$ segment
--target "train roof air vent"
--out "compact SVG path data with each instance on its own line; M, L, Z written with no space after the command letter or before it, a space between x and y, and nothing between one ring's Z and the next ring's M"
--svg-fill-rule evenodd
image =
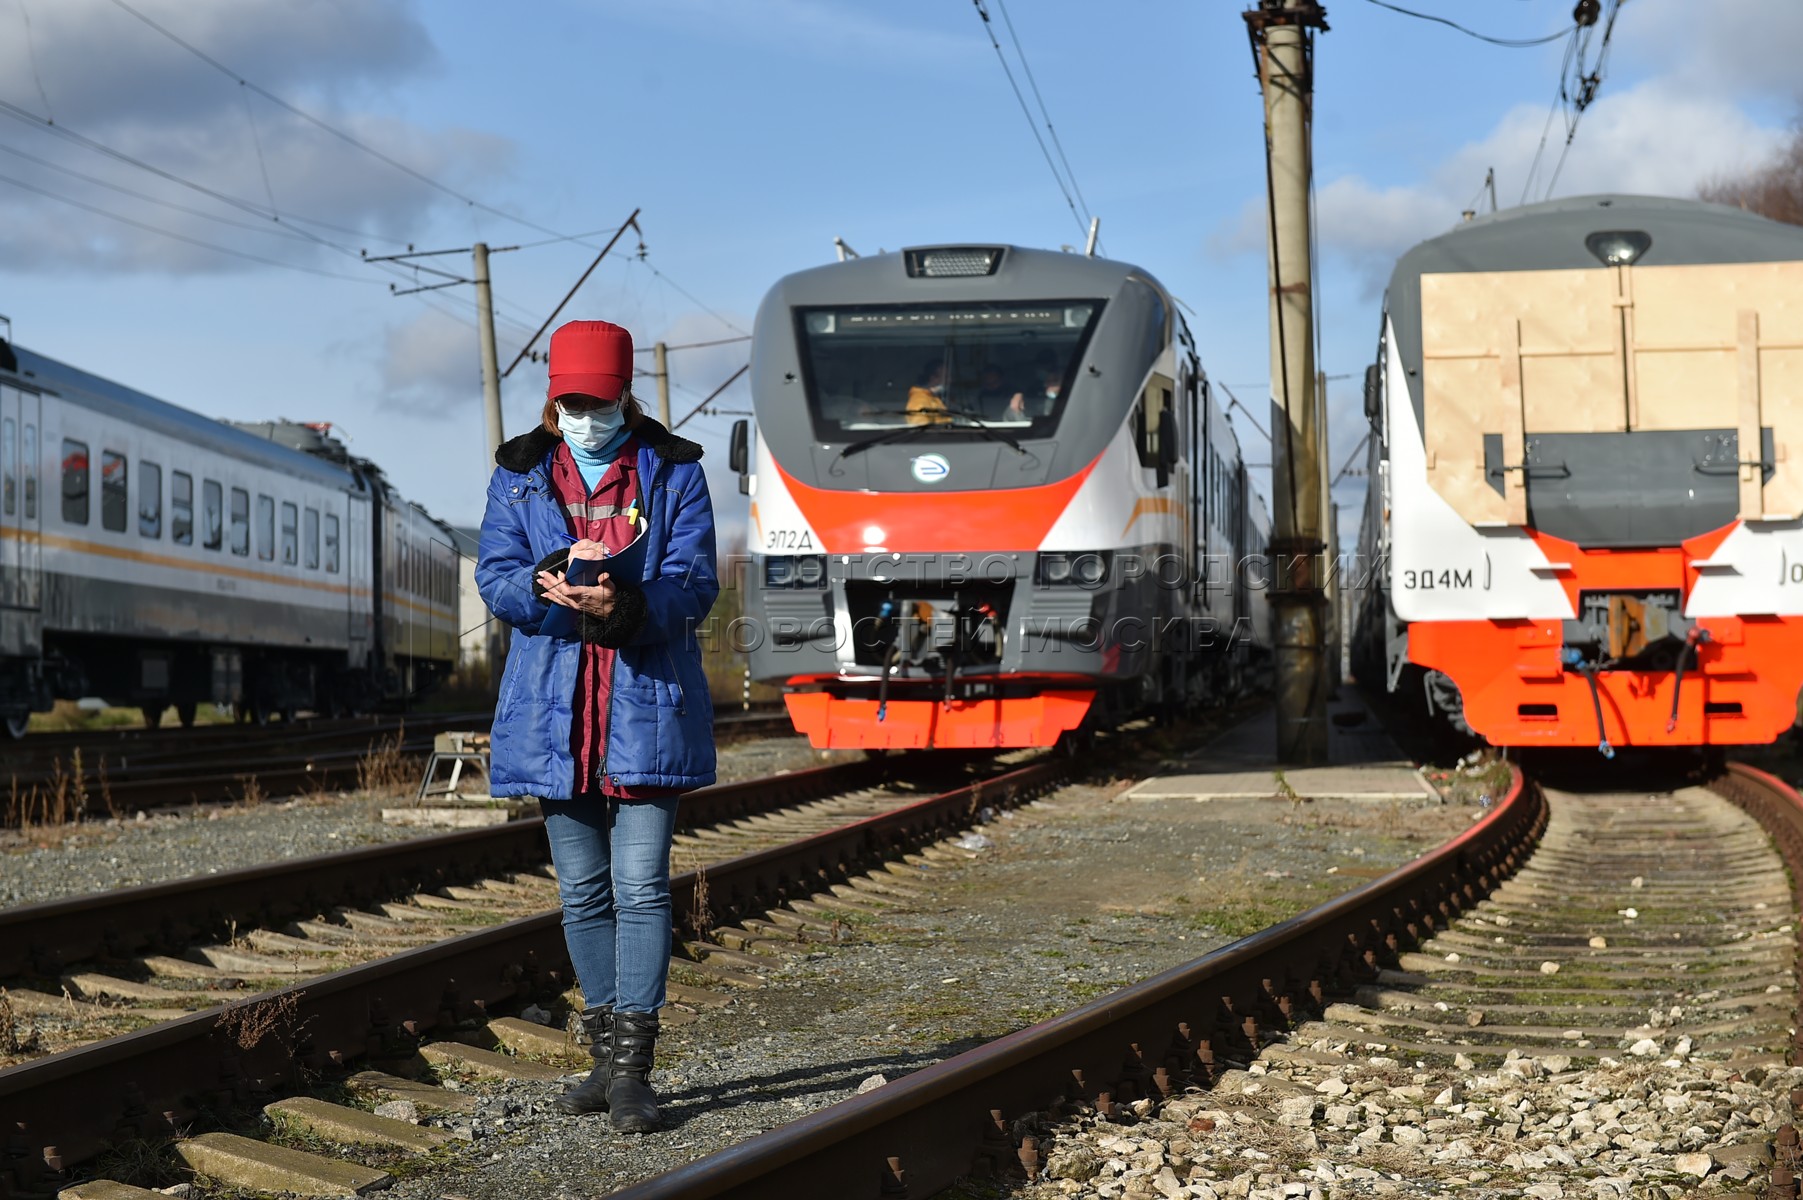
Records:
M910 277L965 277L994 275L1006 251L1004 247L958 246L910 249L903 251L907 273Z

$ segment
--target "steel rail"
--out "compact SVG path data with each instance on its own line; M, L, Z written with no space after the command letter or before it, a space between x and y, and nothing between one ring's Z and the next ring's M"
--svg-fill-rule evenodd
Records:
M0 910L0 978L35 972L52 975L70 963L98 956L124 958L152 947L173 948L237 928L267 927L334 907L400 898L410 892L493 873L541 865L548 857L542 818L533 817L486 828L443 834ZM864 760L701 789L684 796L677 812L680 829L713 825L819 797L871 786L892 773L888 766Z
M283 796L293 791L354 784L376 738L403 736L387 748L409 759L430 754L436 734L454 729L487 730L489 717L473 720L466 714L405 725L395 723L346 729L297 729L284 737L263 737L227 746L210 739L203 745L151 748L127 754L104 750L86 756L80 777L62 770L60 756L53 767L39 763L31 773L10 772L5 782L16 798L37 792L70 794L78 791L86 796L86 815L92 816L108 800L115 812L242 799L252 783L265 796ZM716 737L722 739L790 730L786 714L724 714L716 723ZM320 748L284 755L279 752L311 743Z
M428 1034L451 1034L459 1023L481 1018L495 1006L561 989L570 979L559 914L552 910L281 988L232 1004L0 1071L0 1129L11 1132L0 1166L0 1185L9 1166L20 1190L55 1181L56 1173L122 1139L172 1137L196 1117L237 1108L363 1060L384 1063L408 1059ZM871 859L919 847L972 820L982 806L1018 803L1061 783L1076 767L1070 762L1046 760L773 850L756 852L671 879L678 927L693 919L702 874L716 899L713 918L775 905L874 864ZM898 761L888 758L819 771L869 771L871 780L894 778ZM721 794L701 802L727 815L747 798Z
M1072 1103L1089 1103L1106 1113L1116 1104L1173 1094L1190 1082L1211 1082L1219 1055L1246 1060L1264 1043L1266 1026L1285 1027L1293 1010L1317 1011L1325 993L1363 980L1405 948L1484 896L1521 864L1545 827L1547 809L1538 789L1516 769L1509 793L1487 816L1447 844L1383 878L1197 960L705 1158L614 1194L618 1200L688 1200L729 1195L738 1200L829 1194L848 1199L931 1195L967 1175L1019 1173L1022 1163L1037 1166L1037 1146L1012 1134L1013 1120Z

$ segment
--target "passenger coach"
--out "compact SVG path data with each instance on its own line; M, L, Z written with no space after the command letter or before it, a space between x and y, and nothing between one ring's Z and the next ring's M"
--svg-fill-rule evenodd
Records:
M54 699L99 696L115 704L141 706L150 724L171 704L185 726L203 701L235 705L247 720L309 709L327 713L358 710L421 691L449 669L456 657L456 554L447 528L397 495L372 463L352 457L322 430L286 422L240 427L211 420L24 349L0 341L0 718L15 737L24 732L30 711L49 709Z
M815 745L874 748L1042 746L1140 711L1170 712L1243 689L1264 660L1263 599L1239 585L1236 568L1251 550L1264 551L1257 503L1230 426L1213 400L1191 336L1168 291L1138 267L1091 257L1001 245L918 248L811 269L778 281L759 309L751 357L756 441L743 421L734 433L733 462L750 494L751 567L742 632L754 676L784 685L789 713Z

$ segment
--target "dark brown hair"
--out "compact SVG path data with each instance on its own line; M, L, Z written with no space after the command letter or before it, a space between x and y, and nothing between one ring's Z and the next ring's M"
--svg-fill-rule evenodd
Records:
M636 398L628 387L622 396L622 406L625 416L625 427L629 429L636 428L644 417L644 413ZM558 410L555 398L548 397L541 415L541 427L554 436L562 437L558 422Z

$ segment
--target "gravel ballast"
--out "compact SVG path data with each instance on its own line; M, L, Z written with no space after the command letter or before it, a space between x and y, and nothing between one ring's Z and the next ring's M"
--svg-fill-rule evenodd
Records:
M397 1182L391 1194L404 1200L435 1200L448 1192L470 1200L594 1196L667 1170L1206 952L1406 861L1470 823L1479 809L1421 803L1123 801L1124 784L1070 786L1016 813L1001 813L980 827L968 860L915 872L925 898L844 930L842 942L771 963L769 986L736 993L732 1006L664 1034L655 1081L665 1106L667 1128L648 1137L614 1134L604 1117L568 1118L548 1107L562 1087L542 1084L469 1085L487 1097L476 1115L443 1121L473 1142L459 1161L440 1171Z

